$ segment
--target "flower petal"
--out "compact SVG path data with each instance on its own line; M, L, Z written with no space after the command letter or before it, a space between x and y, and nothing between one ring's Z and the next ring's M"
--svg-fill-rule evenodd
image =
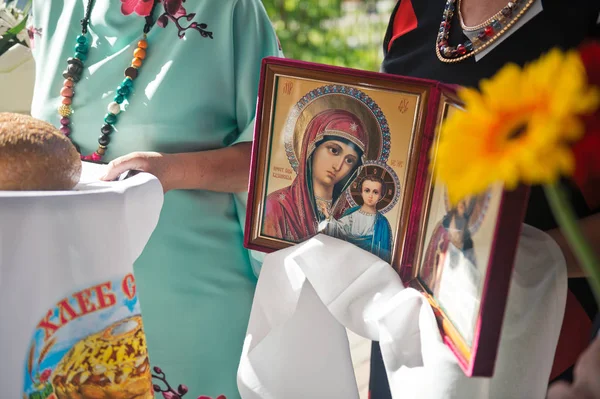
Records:
M138 0L138 2L135 8L135 12L139 15L144 17L149 15L152 10L154 4L153 0Z
M437 148L431 152L431 170L447 188L452 202L467 195L481 193L492 184L501 183L509 190L521 183L532 184L552 183L564 175L570 175L576 170L575 161L568 144L581 138L585 129L581 115L595 110L600 102L598 90L587 85L586 68L578 54L554 49L522 68L509 63L490 79L482 80L479 91L464 88L458 92L464 104L464 111L452 112L443 124ZM557 79L566 75L569 79Z
M125 16L129 15L134 12L135 8L136 7L139 0L121 0L122 5L121 6L121 11Z

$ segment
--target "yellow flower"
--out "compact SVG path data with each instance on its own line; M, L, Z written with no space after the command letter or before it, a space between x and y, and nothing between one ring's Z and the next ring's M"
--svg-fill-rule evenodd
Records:
M564 53L558 50L552 50L538 60L522 68L509 63L492 78L481 82L481 90L463 89L458 92L465 105L465 110L452 113L443 125L438 146L432 149L431 158L435 176L447 186L451 203L455 203L467 195L475 195L483 192L493 183L503 183L506 189L514 189L519 183L538 184L555 182L560 176L573 174L574 160L569 143L579 139L585 130L579 115L595 110L600 103L600 94L597 89L588 86L584 65L576 52Z

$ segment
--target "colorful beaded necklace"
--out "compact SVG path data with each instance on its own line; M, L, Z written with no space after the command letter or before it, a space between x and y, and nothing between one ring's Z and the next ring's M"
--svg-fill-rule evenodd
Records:
M126 100L132 89L133 83L146 56L147 46L147 35L154 25L153 15L159 0L155 0L150 14L145 19L142 38L137 44L131 64L124 72L125 78L118 87L113 101L108 106L108 111L104 118L104 124L101 128L101 134L97 141L99 145L96 151L89 155L81 155L81 160L100 162L110 142L110 136L117 121L117 116L121 111L121 104ZM80 153L80 147L72 140L72 127L70 118L72 113L72 102L75 91L75 84L80 81L89 48L87 35L89 22L94 0L88 0L84 18L81 20L82 32L76 37L75 54L67 60L68 68L62 73L65 79L60 94L63 98L62 103L58 109L58 113L61 117L61 126L60 131L71 140Z
M469 27L465 26L462 17L459 18L464 31L468 32L472 40L467 40L463 43L456 46L449 45L448 41L452 18L454 14L456 0L447 0L435 47L436 54L439 60L446 63L454 63L459 62L477 54L486 49L514 25L527 11L533 4L536 0L529 0L524 4L524 0L512 0L499 12L485 22L474 27ZM458 12L460 16L460 0L458 0Z

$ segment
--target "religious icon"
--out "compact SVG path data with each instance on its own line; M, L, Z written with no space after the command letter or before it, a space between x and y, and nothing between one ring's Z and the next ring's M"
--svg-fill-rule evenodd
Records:
M262 160L256 163L254 191L262 193L260 203L255 201L251 224L254 235L249 246L264 250L276 249L295 244L321 233L342 237L329 223L338 223L345 215L356 220L359 214L349 207L365 207L361 194L355 192L361 179L361 187L378 184L372 179L362 184L365 169L383 171L395 179L392 183L386 182L394 197L385 192L377 206L377 233L385 231L385 243L380 238L381 248L373 251L388 262L392 262L394 244L403 233L401 220L408 215L400 198L404 197L402 190L410 190L410 185L400 184L409 174L408 167L412 147L418 145L417 127L423 123L418 113L424 89L401 85L393 91L394 85L361 85L355 77L333 81L328 76L320 80L311 75L299 76L273 74L268 96L262 99L263 112L269 112L270 118L260 121L256 131L263 144L257 156ZM357 236L347 241L358 243ZM403 105L401 113L397 106L400 101ZM384 212L379 208L386 203Z
M419 290L432 306L445 342L454 353L467 376L490 376L493 371L502 322L508 288L527 196L525 187L509 192L493 185L483 194L463 199L455 206L450 206L445 189L429 171L435 157L440 126L450 112L461 112L461 102L454 88L437 82L275 58L266 58L263 62L256 119L244 246L251 249L269 252L295 245L319 234L326 234L348 242L375 255L396 269L405 285Z
M303 241L315 235L322 230L326 218L325 213L338 215L344 207L345 199L344 193L354 180L366 159L380 159L384 148L389 148L389 140L371 109L364 102L346 93L360 92L348 86L320 86L306 94L293 106L283 126L284 146L289 164L296 174L290 185L269 193L266 199L262 233L266 236L295 243ZM377 105L373 101L371 108L378 110ZM305 103L304 98L312 99ZM289 85L283 86L289 91ZM268 192L270 184L266 183Z
M450 207L446 191L441 187L435 187L433 199L444 203L430 212L428 230L435 226L427 244L419 274L419 278L427 289L438 299L449 315L468 344L472 343L473 336L480 300L483 279L485 275L486 262L489 256L485 251L486 248L476 248L475 244L480 226L484 226L483 235L489 234L489 223L484 223L492 197L492 189L481 195L464 198L454 207ZM497 212L498 201L493 201L491 212ZM442 199L437 195L441 190L445 194ZM480 262L476 261L478 252L481 256ZM436 206L432 203L431 210Z

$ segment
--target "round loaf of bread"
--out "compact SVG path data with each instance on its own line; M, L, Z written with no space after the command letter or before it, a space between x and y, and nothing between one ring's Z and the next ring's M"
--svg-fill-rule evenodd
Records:
M79 154L71 141L50 124L26 115L7 113L0 113L0 190L16 190L20 191L29 190L70 190L77 184L80 178L82 167Z
M151 371L149 363L147 349L141 316L137 315L117 322L98 333L90 335L76 343L62 359L50 377L55 392L58 399L152 399L154 396Z

